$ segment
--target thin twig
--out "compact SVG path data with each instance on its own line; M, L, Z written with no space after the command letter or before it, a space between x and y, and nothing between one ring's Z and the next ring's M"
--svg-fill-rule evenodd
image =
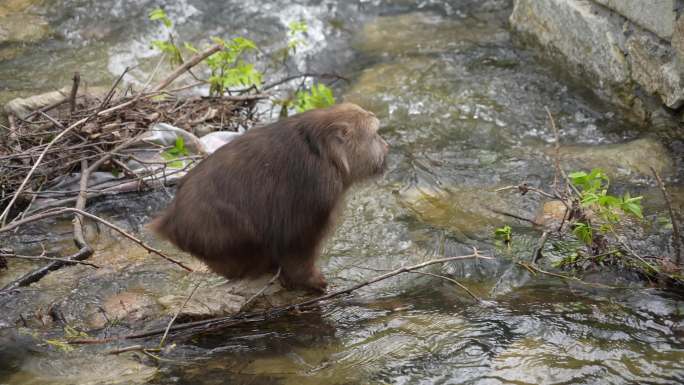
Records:
M411 271L411 273L423 275L430 276L442 279L452 283L462 289L476 301L479 302L483 301L473 293L464 285L452 278L442 275L432 273L428 272L415 271Z
M76 106L76 97L77 95L80 82L80 76L79 72L75 72L73 78L73 83L69 99L70 106L69 111L69 117L73 116Z
M560 197L554 194L549 193L543 190L523 184L524 185L511 185L496 189L495 192L499 192L509 190L517 190L523 194L525 194L529 191L534 192L542 196L552 199L560 199Z
M435 259L411 266L404 266L366 281L314 298L264 311L245 314L240 314L174 325L170 328L169 332L193 329L200 329L204 331L240 324L262 321L286 314L294 310L302 310L314 307L325 301L348 294L359 289L403 273L421 269L430 265L470 259L493 259L490 257L481 255L475 248L473 254ZM100 339L80 339L68 340L69 344L99 344L122 340L145 338L159 335L165 332L167 328L162 328L144 332Z
M247 309L250 304L257 298L265 292L267 288L271 286L280 276L281 272L281 268L279 267L277 271L274 275L258 292L251 296L248 300L244 302L240 308L239 307L238 313L243 311Z
M0 253L0 257L20 259L31 260L59 261L64 262L68 264L81 264L85 265L90 266L97 269L101 267L93 263L84 261L72 260L65 258L50 257L41 255L37 256L32 256L20 255L9 253Z
M68 213L77 213L91 219L99 222L111 228L130 240L137 244L149 252L156 254L166 260L179 266L187 271L192 272L193 270L182 263L168 256L159 250L152 247L127 232L121 228L97 216L75 208L63 207L42 212L11 223L0 229L0 233L1 233L11 230L16 227L32 222L47 218L59 216Z
M554 190L558 191L558 181L561 168L560 165L560 146L559 131L555 123L555 121L548 107L544 106L545 109L549 118L554 134L555 139L554 144L554 163L555 167L554 180L553 186Z
M655 177L666 203L671 221L673 230L671 242L674 250L674 262L678 265L682 265L684 261L682 254L684 248L682 244L682 239L679 226L679 222L674 210L671 199L663 181L655 168L651 167L651 170Z
M159 344L159 348L163 347L168 334L169 330L183 309L187 304L203 281L199 281L194 287L183 303L176 312L168 324L162 337Z
M198 53L191 57L191 58L169 75L152 90L155 91L160 91L167 87L170 84L177 78L188 70L202 61L209 56L223 49L223 44L216 44L211 46L204 51Z

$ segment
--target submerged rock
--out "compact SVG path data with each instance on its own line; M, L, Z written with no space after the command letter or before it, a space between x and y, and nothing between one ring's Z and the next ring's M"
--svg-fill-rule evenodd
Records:
M532 216L522 211L512 202L507 202L501 195L481 189L471 188L441 190L425 188L413 188L399 193L400 203L414 214L422 221L434 226L442 228L454 233L458 237L476 238L489 237L493 228L504 224L506 220L504 216L495 211L505 212L524 217Z
M13 43L35 43L49 36L51 31L47 22L43 17L37 15L17 13L15 14L9 14L0 18L0 44Z
M509 40L509 36L500 20L495 19L492 13L481 14L476 18L459 19L447 18L429 12L418 12L399 15L381 16L366 24L356 38L356 47L361 51L370 55L383 55L422 54L449 52L476 44L496 43Z
M659 141L649 138L644 138L624 143L593 146L580 145L570 146L561 146L560 151L561 163L566 169L577 170L588 170L594 168L602 168L609 176L616 177L644 178L652 176L651 168L655 169L660 175L665 176L672 174L674 170L674 161L668 150ZM553 148L547 151L550 157L553 155Z
M151 380L157 372L157 368L143 364L138 359L126 357L122 355L71 354L49 355L38 358L33 358L25 363L20 370L2 379L3 383L16 384L76 384L85 385L108 384L144 384Z

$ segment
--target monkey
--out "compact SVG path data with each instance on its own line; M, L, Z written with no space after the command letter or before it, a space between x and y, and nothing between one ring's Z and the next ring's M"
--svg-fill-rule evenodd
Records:
M253 278L280 269L280 280L286 288L298 288L325 293L327 282L315 263L321 252L321 244L332 231L346 192L354 184L382 175L385 170L389 145L378 133L379 121L374 114L353 103L341 103L327 108L310 110L261 127L255 127L220 148L203 160L181 179L175 196L164 211L151 222L151 228L176 246L205 262L211 270L227 278Z

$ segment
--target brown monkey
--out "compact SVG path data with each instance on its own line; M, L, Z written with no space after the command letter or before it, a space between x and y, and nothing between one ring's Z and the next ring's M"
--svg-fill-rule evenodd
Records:
M335 214L344 194L352 184L382 174L389 145L377 133L379 122L375 115L354 104L344 103L327 108L308 111L260 128L255 128L220 148L190 171L180 182L176 196L162 215L152 223L153 229L179 247L206 262L212 270L228 278L252 277L281 269L281 279L286 286L324 291L327 283L315 265L321 242L334 224Z

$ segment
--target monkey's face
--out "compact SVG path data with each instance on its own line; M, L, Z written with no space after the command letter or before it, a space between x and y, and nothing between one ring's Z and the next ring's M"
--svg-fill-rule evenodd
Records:
M344 142L349 163L349 167L350 175L352 180L361 180L382 174L386 168L386 164L385 159L389 149L389 145L378 133L379 125L379 121L373 113L365 110L355 104L345 103L339 106L345 113L346 120L350 123L350 127L345 134L346 138Z

